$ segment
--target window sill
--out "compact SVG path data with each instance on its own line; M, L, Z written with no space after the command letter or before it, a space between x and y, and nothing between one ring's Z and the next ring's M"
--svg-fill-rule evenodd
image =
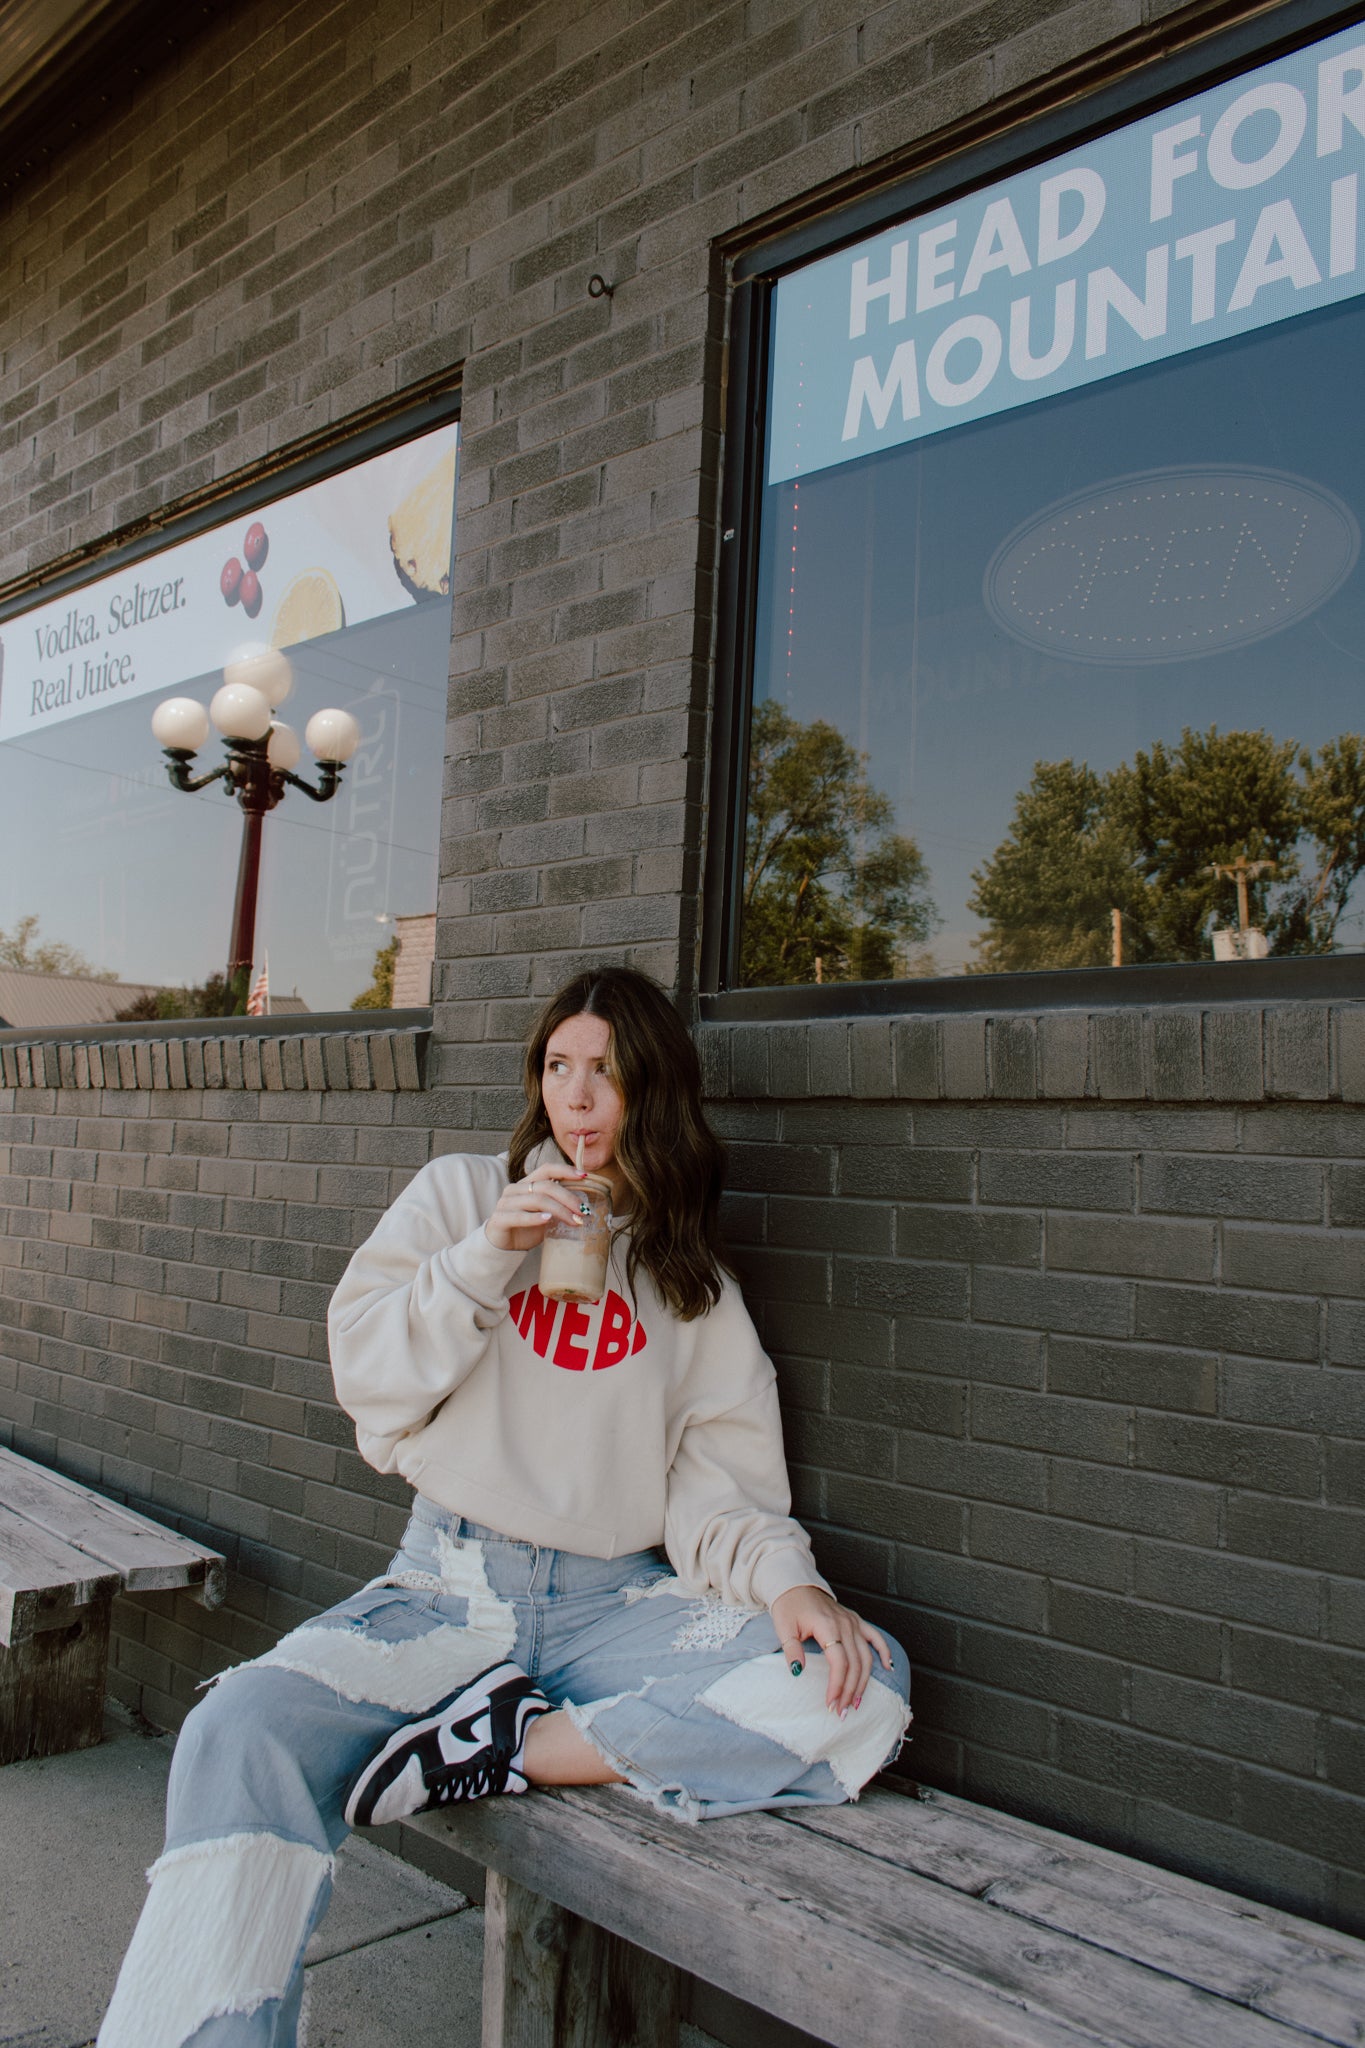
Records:
M0 1075L6 1088L62 1090L218 1090L319 1092L340 1091L421 1092L432 1028L430 1009L363 1012L319 1013L308 1017L195 1019L69 1027L61 1030L0 1029Z
M1059 1010L1141 1009L1152 1005L1198 1003L1201 1007L1292 1002L1339 1002L1365 999L1365 954L1221 963L1210 961L1129 967L947 976L921 980L831 983L735 989L700 996L700 1014L705 1023L747 1023L925 1014L1044 1012Z

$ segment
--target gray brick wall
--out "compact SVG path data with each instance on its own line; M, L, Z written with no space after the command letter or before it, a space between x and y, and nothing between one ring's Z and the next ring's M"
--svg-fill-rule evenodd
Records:
M907 1767L921 1778L1357 1929L1365 1923L1365 1214L1361 1179L1364 1006L1337 1009L931 1019L707 1029L702 1047L732 1159L727 1221L747 1295L779 1368L799 1507L840 1585L908 1642L917 1667L917 1724ZM1319 1050L1307 1068L1282 1057L1288 1033ZM1120 1037L1129 1099L1105 1056Z
M726 1227L756 1320L779 1368L797 1505L837 1586L907 1643L916 1669L916 1731L901 1767L922 1778L1355 1929L1365 1926L1365 1194L1361 1070L1351 1059L1365 1011L1349 1005L1304 1024L1331 1052L1306 1100L1280 1065L1277 1012L1132 1015L1127 1036L1139 1049L1157 1033L1183 1046L1170 1100L1103 1096L1101 1067L1070 1061L1091 1092L1015 1099L1020 1044L1104 1040L1109 1018L935 1019L702 1031L714 1115L731 1148ZM484 1088L362 1088L45 1086L53 1046L27 1050L29 1081L0 1093L0 1440L174 1521L229 1551L230 1599L215 1615L177 1594L121 1603L114 1685L154 1720L177 1724L200 1681L382 1568L403 1524L407 1490L364 1466L330 1390L324 1308L350 1249L433 1151L491 1147ZM1244 1048L1240 1094L1202 1051L1235 1030ZM966 1094L957 1055L977 1045L969 1079L1007 1093Z
M464 423L430 1088L386 1084L378 1039L355 1068L340 1043L156 1051L151 1042L4 1052L0 1435L225 1546L233 1593L216 1616L170 1594L122 1604L116 1684L156 1720L177 1721L201 1676L252 1651L382 1564L402 1522L402 1491L364 1468L331 1398L321 1328L326 1296L352 1244L434 1147L495 1145L515 1112L518 1041L532 1001L583 955L611 953L691 984L703 839L725 321L723 254L751 236L1232 18L1256 2L734 0L244 1L216 18L128 104L89 108L51 163L6 195L0 309L0 596L462 370ZM919 1670L915 1773L1350 1926L1365 1928L1362 1185L1363 1013L1296 1006L1153 1015L928 1018L703 1032L702 1053L735 1159L728 1222L783 1383L800 1502L835 1580L902 1632Z
M18 1086L0 1092L0 1440L199 1535L227 1552L232 1570L227 1604L210 1614L184 1595L163 1594L119 1602L113 1690L163 1725L179 1725L203 1676L264 1648L283 1630L386 1565L405 1520L409 1489L366 1468L333 1395L325 1331L326 1302L352 1250L415 1171L438 1151L487 1145L470 1127L469 1091L339 1087L203 1086L202 1059L198 1085L170 1088Z

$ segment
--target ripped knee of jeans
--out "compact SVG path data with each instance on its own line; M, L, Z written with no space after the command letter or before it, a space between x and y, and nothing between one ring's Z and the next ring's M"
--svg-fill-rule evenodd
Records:
M431 1574L443 1597L455 1603L456 1619L447 1619L437 1610L417 1604L428 1588L412 1589L390 1579L378 1579L333 1611L289 1633L247 1668L282 1668L312 1678L346 1698L409 1714L421 1713L435 1701L513 1653L518 1626L513 1604L494 1593L487 1580L482 1544L472 1540L457 1544L437 1531L439 1575Z
M874 1675L864 1691L861 1706L841 1717L824 1704L829 1675L825 1657L811 1653L800 1675L793 1675L781 1654L750 1658L727 1669L698 1695L698 1702L737 1726L761 1735L810 1765L825 1761L847 1798L856 1798L863 1786L898 1754L911 1718L909 1708L897 1690Z

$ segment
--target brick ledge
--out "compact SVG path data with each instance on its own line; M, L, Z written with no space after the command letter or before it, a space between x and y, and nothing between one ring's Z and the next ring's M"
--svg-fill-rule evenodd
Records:
M1324 1004L1189 1006L996 1014L976 1013L756 1023L705 1023L696 1032L710 1100L788 1099L1253 1103L1279 1100L1365 1104L1365 1001Z
M117 1038L69 1041L35 1038L0 1045L0 1066L4 1085L14 1088L156 1090L215 1089L312 1092L349 1091L419 1092L424 1089L431 1030L426 1027L393 1030L287 1034Z

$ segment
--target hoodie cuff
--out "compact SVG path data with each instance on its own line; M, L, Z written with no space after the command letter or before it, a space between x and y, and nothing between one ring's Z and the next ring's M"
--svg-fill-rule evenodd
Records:
M779 1596L799 1586L812 1585L837 1598L828 1584L816 1569L810 1553L794 1547L785 1547L765 1555L755 1566L751 1576L751 1586L755 1598L769 1608Z
M449 1277L468 1295L490 1309L505 1308L510 1286L528 1255L525 1251L500 1249L492 1244L481 1224L472 1234L457 1244L446 1249L441 1256Z

